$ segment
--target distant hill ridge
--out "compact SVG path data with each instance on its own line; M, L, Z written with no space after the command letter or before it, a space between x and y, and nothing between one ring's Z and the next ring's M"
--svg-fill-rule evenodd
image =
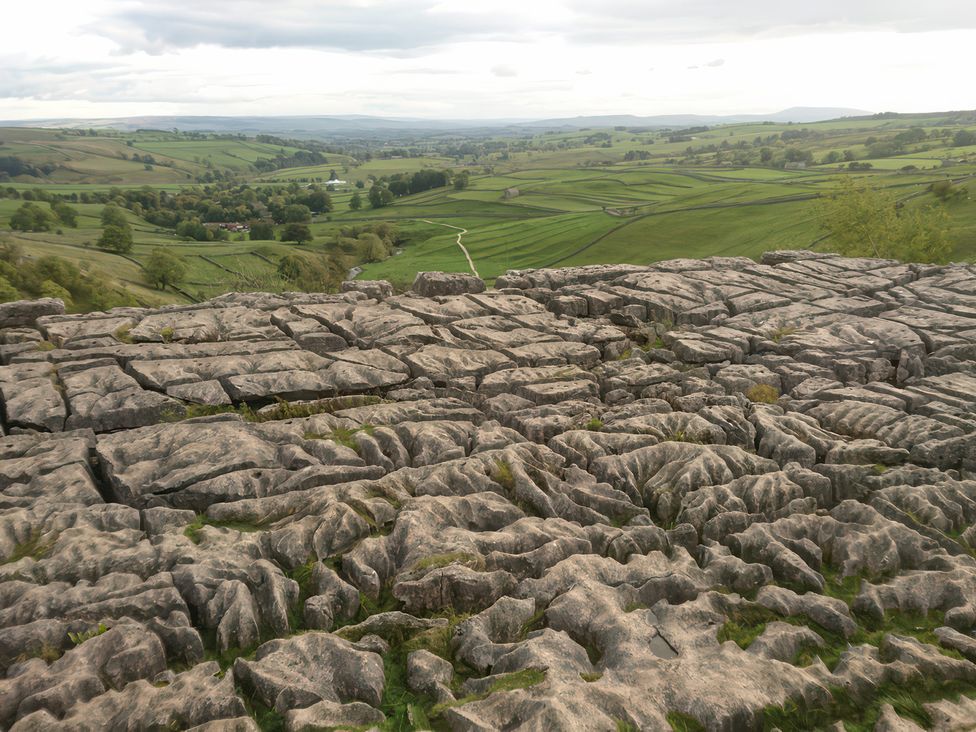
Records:
M536 120L514 119L445 120L357 115L309 116L143 116L112 118L62 118L0 121L0 126L67 128L107 128L131 131L142 129L179 129L185 131L204 131L254 133L270 132L298 134L347 133L374 131L433 131L459 129L550 128L612 127L617 126L680 127L764 121L806 123L844 117L871 115L866 111L847 108L796 107L769 114L709 115L680 114L647 116L627 115L602 115Z

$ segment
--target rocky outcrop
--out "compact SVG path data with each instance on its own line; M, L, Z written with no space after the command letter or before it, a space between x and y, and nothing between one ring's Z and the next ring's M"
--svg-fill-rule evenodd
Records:
M508 272L490 289L469 274L420 273L410 293L396 295L387 282L346 282L341 293L229 294L199 305L67 315L59 301L7 303L0 308L0 722L4 729L317 729L382 726L455 729L663 729L696 723L709 730L826 728L842 721L906 730L921 721L961 730L974 714L965 692L976 687L976 268L962 265L932 267L804 252L773 252L756 261L728 258ZM915 695L916 706L894 704L900 694Z

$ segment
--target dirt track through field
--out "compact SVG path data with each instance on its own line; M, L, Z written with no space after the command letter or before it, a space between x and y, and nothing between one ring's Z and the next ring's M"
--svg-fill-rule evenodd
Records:
M480 278L472 259L468 251L462 243L461 238L464 234L468 233L468 230L460 227L454 226L449 224L445 224L424 219L420 219L425 223L442 226L458 230L456 243L464 255L471 271L475 276Z

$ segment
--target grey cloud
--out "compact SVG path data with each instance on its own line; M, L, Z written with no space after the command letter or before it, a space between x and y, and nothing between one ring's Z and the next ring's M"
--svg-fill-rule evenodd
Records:
M264 0L199 0L190 6L183 0L133 0L101 18L87 30L115 40L121 50L161 53L169 49L207 44L237 48L305 47L406 54L417 49L469 40L525 40L537 33L553 34L580 43L633 43L704 42L750 37L766 37L845 30L890 30L902 32L976 28L976 3L953 0L930 0L921 6L916 0L823 0L803 4L778 0L682 0L604 0L596 5L590 0L564 0L564 11L551 13L546 20L528 24L516 15L503 12L451 12L447 4L433 0L329 0L278 0L271 6Z
M126 69L107 64L89 63L67 64L40 59L28 64L25 59L8 55L0 57L0 98L25 98L48 99L78 98L81 93L94 82L103 84L115 76L122 77L130 72Z
M385 0L381 3L366 4L344 0L324 3L307 0L279 0L271 7L263 0L203 0L188 8L182 0L135 1L91 24L87 31L112 39L123 52L138 51L161 53L169 49L208 44L232 48L259 48L294 47L340 49L350 51L404 51L465 39L505 37L511 29L502 14L478 16L437 11L435 0Z
M43 101L78 100L93 102L198 102L213 101L212 91L201 92L196 84L191 84L180 74L174 74L161 69L135 69L115 64L80 63L72 64L46 63L7 55L0 57L0 99L27 98ZM235 99L247 101L246 90L255 86L245 79L216 77L210 80L214 84L235 91Z
M911 32L976 28L976 3L964 3L957 0L931 0L922 6L915 0L823 0L807 3L785 2L781 0L742 0L732 3L727 0L684 0L679 3L668 0L602 0L597 13L590 0L566 0L568 7L584 18L569 34L579 42L645 43L650 42L704 42L751 37L772 37L809 33L876 30Z

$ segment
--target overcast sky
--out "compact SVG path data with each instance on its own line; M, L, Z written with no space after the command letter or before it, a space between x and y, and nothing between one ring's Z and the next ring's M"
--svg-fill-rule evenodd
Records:
M0 119L190 114L219 115L353 114L443 118L535 118L594 114L763 113L794 106L842 106L874 111L928 111L976 108L966 60L976 44L976 2L970 0L479 0L36 0L5 3L1 15L4 31L0 54Z

